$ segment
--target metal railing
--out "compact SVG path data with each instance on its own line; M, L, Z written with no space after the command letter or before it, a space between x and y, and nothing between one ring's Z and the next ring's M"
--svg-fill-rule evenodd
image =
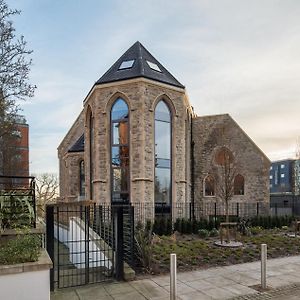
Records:
M7 229L25 226L32 227L36 227L36 209L35 186L35 177L29 176L6 176L0 175L0 197L1 209L2 227Z

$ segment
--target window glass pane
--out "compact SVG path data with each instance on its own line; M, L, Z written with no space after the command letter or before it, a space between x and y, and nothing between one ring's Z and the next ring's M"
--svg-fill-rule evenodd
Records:
M114 192L118 192L121 191L121 169L119 168L114 168L113 171L113 190Z
M127 193L128 191L128 186L129 172L128 168L113 168L113 192Z
M156 159L156 164L155 166L159 168L169 168L171 167L171 163L170 159Z
M171 124L169 123L159 121L155 121L155 152L156 158L165 159L170 159L171 157L170 147L171 133Z
M125 101L119 98L114 104L112 108L111 115L112 122L114 120L124 119L128 119L128 107Z
M123 61L120 66L119 69L119 70L124 69L132 68L133 65L135 60L126 60L128 61Z
M113 123L113 130L112 128L113 136L113 144L116 145L120 144L124 145L128 144L128 122L126 121L123 122Z
M171 120L170 112L168 107L164 101L160 101L157 105L155 111L155 119L158 120L163 121L170 122Z
M112 147L112 166L115 167L121 166L124 167L128 167L129 165L129 147L127 146L116 146Z
M171 170L169 169L156 168L155 171L155 202L158 203L163 203L170 204L170 194Z
M150 68L156 71L161 72L163 72L161 70L156 63L151 62L147 60L146 61Z

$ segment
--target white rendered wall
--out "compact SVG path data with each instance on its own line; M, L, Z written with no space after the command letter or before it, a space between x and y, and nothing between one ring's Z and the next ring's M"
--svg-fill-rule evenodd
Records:
M0 299L7 300L50 300L50 283L49 270L40 270L42 271L24 272L15 274L3 275L0 276Z

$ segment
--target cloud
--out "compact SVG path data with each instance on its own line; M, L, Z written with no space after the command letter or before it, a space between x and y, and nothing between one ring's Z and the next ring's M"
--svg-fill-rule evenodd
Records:
M30 44L34 50L34 65L31 76L38 88L35 98L23 107L30 123L32 169L57 168L56 148L82 108L82 101L93 84L132 43L139 39L157 59L181 82L186 86L190 101L199 115L230 113L247 133L270 158L282 158L291 156L300 132L299 114L300 110L300 20L300 3L296 0L262 0L244 1L236 0L146 1L142 6L139 0L117 1L100 1L92 0L84 5L78 2L45 1L41 3L32 0L25 2L14 0L14 6L22 8L23 12L16 24L30 40Z

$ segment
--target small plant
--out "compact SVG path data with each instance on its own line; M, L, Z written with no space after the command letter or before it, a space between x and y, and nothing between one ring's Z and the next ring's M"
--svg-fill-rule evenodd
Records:
M209 235L209 234L208 230L204 229L200 229L199 231L198 229L198 233L199 237L204 239L208 237Z
M287 226L282 226L281 229L285 231L289 230L289 227Z
M247 219L248 220L244 219L241 219L238 224L238 230L241 234L245 236L248 235L249 235L249 225L250 221Z
M250 228L250 232L252 235L256 235L260 234L263 230L263 228L259 226L254 226L256 227L252 227Z
M6 243L0 247L0 264L6 265L10 264L14 264L37 261L40 253L41 243L41 239L39 235L33 234L29 234L28 230L22 233L21 230L15 239L10 240Z
M219 235L219 231L215 228L214 228L209 232L209 236L212 237L217 237Z
M153 253L154 240L153 227L151 223L152 222L147 222L145 226L141 224L138 225L135 232L135 238L137 251L137 255L140 262L145 271L151 273L153 266L153 262L154 258Z

